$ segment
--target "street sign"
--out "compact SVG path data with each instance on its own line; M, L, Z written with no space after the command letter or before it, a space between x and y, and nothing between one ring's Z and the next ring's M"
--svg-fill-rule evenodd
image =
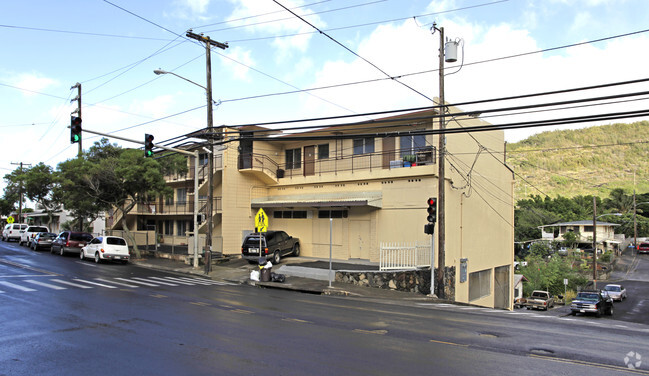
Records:
M9 224L13 224L15 220L14 217L10 216L7 219L7 223Z
M257 232L266 232L268 229L268 217L262 208L260 208L255 216L255 227Z

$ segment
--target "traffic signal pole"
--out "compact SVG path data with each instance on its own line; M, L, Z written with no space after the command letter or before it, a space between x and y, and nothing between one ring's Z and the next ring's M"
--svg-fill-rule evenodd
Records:
M166 150L171 151L194 157L194 208L193 214L194 228L193 234L194 238L193 242L194 246L193 268L198 268L198 250L199 246L198 225L198 213L199 205L198 196L199 154L198 150L194 151L193 153L188 151L160 145L151 144L152 148L154 146ZM99 135L139 144L144 144L144 142L104 133L84 129L83 132Z
M77 82L75 85L70 88L71 90L75 88L79 89L78 90L77 97L76 97L70 101L72 102L77 101L77 105L78 105L76 110L72 112L72 115L76 113L78 118L82 120L82 115L81 110L82 106L81 91L81 84ZM83 149L82 144L82 138L79 138L78 143L78 157L81 157Z

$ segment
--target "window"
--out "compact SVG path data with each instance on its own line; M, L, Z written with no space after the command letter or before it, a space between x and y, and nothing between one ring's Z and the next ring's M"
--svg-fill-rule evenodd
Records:
M177 204L184 205L186 204L187 200L187 189L185 188L178 188L176 191L176 195L177 199L176 200Z
M210 155L207 153L199 153L199 166L207 165L209 161L208 155Z
M178 220L177 223L177 230L176 235L179 236L184 236L186 235L187 227L187 222L183 220Z
M594 227L592 226L584 226L584 232L593 232Z
M346 210L320 210L318 213L318 218L324 219L331 218L347 218L348 216L348 211Z
M173 205L174 203L174 199L173 195L170 195L165 197L165 205Z
M164 223L164 235L173 235L173 221L171 220L165 220Z
M295 149L290 149L286 150L285 160L286 168L287 169L297 169L301 168L301 151L300 147Z
M353 139L353 155L372 153L374 152L374 138L368 137L369 138Z
M426 142L425 135L412 135L408 136L400 136L400 153L401 157L408 155L412 155L419 151L426 149Z
M307 211L299 210L295 210L297 211L274 211L273 214L273 218L279 219L282 218L289 218L300 219L307 218Z
M318 159L328 159L329 157L329 144L322 144L318 145Z
M491 288L490 284L491 278L491 269L488 269L477 272L470 273L469 278L469 301L475 300L486 296L490 295Z

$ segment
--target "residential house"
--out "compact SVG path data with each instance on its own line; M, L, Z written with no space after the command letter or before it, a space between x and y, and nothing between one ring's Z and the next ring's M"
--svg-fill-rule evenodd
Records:
M620 224L596 221L594 228L592 220L581 220L583 221L564 222L541 226L537 227L542 231L542 239L553 241L564 241L564 235L569 232L578 233L577 246L580 248L588 248L592 249L592 245L593 235L595 234L597 243L602 244L601 249L598 244L598 249L607 250L611 250L618 249L623 239L616 235L614 229Z
M269 215L269 230L280 229L301 240L301 255L328 259L331 249L334 260L362 259L377 262L381 259L381 244L416 242L431 245L431 236L424 233L427 214L427 199L438 195L439 136L432 133L439 129L437 113L429 110L370 121L325 127L300 133L284 134L261 126L227 127L219 128L223 143L215 147L214 160L213 250L227 254L239 254L243 237L254 230L254 216L260 208ZM447 278L447 296L457 301L486 306L511 308L513 299L513 174L504 161L504 133L498 130L470 134L462 131L461 127L489 125L480 119L460 115L452 116L458 109L450 108L451 115L447 115L446 156L446 240L445 263ZM161 247L172 245L191 254L191 241L188 235L193 225L193 158L189 158L190 169L187 175L168 177L168 184L174 188L174 196L137 206L126 218L131 229L156 228ZM206 161L201 159L199 198L201 213L210 216L205 210L208 188L205 169ZM202 245L207 227L202 220L199 231Z

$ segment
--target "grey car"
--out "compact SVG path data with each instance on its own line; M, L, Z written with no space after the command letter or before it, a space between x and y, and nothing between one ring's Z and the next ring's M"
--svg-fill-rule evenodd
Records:
M614 301L621 301L627 298L627 292L623 285L617 284L607 284L604 289L613 300Z

